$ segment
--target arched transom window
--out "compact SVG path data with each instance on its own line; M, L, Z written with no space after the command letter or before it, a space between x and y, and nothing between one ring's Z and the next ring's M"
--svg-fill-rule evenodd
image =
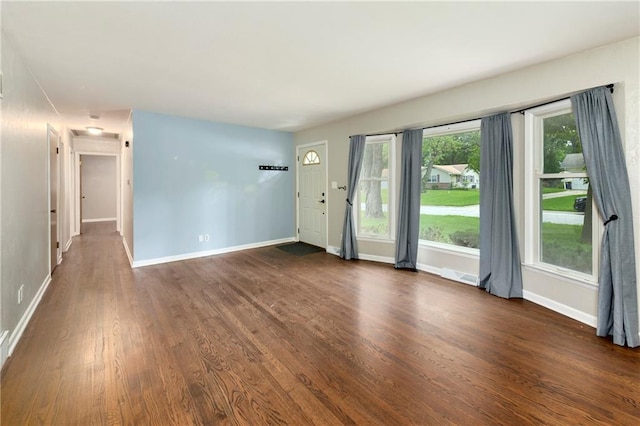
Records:
M302 161L302 165L315 165L320 164L320 160L319 156L317 152L313 150L309 150L304 156Z

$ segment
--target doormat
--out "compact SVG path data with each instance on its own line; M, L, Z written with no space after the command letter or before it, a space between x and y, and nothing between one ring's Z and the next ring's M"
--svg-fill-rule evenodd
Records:
M321 252L325 252L325 249L315 246L301 242L292 243L278 246L277 248L284 251L297 256L302 256L314 253Z

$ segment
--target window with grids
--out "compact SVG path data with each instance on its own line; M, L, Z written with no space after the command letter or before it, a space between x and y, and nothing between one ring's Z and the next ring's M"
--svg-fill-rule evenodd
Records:
M593 282L597 282L598 248L598 237L601 233L597 211L593 206L591 189L582 151L582 147L569 99L533 109L525 112L526 146L526 177L527 181L525 215L525 262L566 275L581 275Z

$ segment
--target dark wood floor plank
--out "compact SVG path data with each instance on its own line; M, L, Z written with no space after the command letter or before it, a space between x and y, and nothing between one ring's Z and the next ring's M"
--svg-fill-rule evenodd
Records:
M159 425L360 424L394 425L469 424L495 425L532 424L564 425L569 424L640 425L640 351L613 346L609 339L595 338L593 329L526 301L498 299L472 287L444 280L428 274L398 271L387 265L360 261L346 262L323 252L298 257L270 247L131 270L113 224L88 224L53 276L53 280L14 353L2 371L0 418L2 425L52 424L57 425L155 424Z

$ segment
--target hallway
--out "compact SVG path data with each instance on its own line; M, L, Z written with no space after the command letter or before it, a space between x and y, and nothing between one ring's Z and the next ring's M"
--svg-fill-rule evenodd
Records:
M391 425L420 424L638 424L640 401L640 352L612 345L609 339L597 338L592 329L525 300L506 301L466 285L453 283L429 274L395 271L391 265L360 261L346 262L325 252L298 256L270 247L131 270L114 223L89 223L65 256L19 344L2 372L0 417L2 425L152 425L370 424Z

